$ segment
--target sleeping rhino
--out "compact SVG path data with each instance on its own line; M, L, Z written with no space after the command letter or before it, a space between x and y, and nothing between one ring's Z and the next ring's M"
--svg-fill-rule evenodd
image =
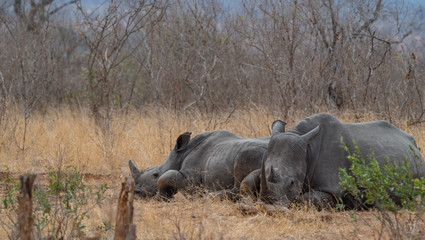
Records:
M274 129L269 144L267 154L261 168L260 200L270 203L280 202L285 205L290 201L301 199L310 202L319 207L328 206L335 206L338 199L346 197L339 187L339 167L348 169L351 165L346 152L342 146L341 137L351 153L355 151L354 140L362 155L367 156L372 149L376 159L382 168L389 158L389 163L400 163L406 160L409 165L409 171L414 178L425 177L425 162L417 147L413 137L400 129L385 121L380 121L350 124L341 122L331 114L317 114L302 120L291 129L285 132Z
M187 132L182 134L177 138L175 146L171 151L166 161L156 167L143 170L138 170L130 159L129 166L136 185L136 194L144 198L154 197L158 195L162 198L170 198L177 192L181 190L186 193L190 193L195 189L200 188L211 191L218 191L219 196L236 196L239 192L240 185L243 183L245 193L257 193L259 189L261 163L263 156L266 152L270 137L262 138L241 138L230 132L223 130L216 131L205 132L190 139L191 133ZM271 125L275 130L284 131L285 123L281 121L276 121Z

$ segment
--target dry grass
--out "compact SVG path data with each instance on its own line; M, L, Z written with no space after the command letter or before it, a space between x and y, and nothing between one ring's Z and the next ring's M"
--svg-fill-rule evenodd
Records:
M29 120L24 144L24 117L16 111L9 110L4 121L0 122L0 163L7 165L12 172L18 174L29 172L44 173L47 167L56 167L60 165L73 165L88 175L86 181L90 183L108 182L110 188L107 192L107 200L103 207L92 210L90 219L86 222L89 235L100 234L107 238L111 238L111 231L106 234L102 231L104 224L114 223L117 197L119 192L119 183L125 176L129 176L128 160L133 159L137 166L143 169L149 166L156 166L165 160L173 146L178 135L186 131L191 131L193 136L208 130L226 129L244 137L260 137L269 136L271 123L277 119L281 119L280 113L267 112L261 108L254 107L250 109L217 115L206 115L194 110L181 113L175 113L165 109L151 107L140 113L132 111L126 116L116 117L112 123L110 134L104 135L95 125L93 119L86 110L55 109L42 114L34 114ZM293 210L292 214L277 212L267 212L254 205L252 214L244 214L236 203L205 198L190 200L179 194L169 203L153 201L135 200L135 221L137 225L137 236L144 239L301 239L375 238L374 230L378 224L368 212L360 213L364 218L369 219L369 223L352 223L348 212L317 211L305 208ZM425 150L425 124L408 127L406 122L400 121L395 124L414 136L420 148ZM377 116L367 113L362 114L346 113L336 115L344 122L359 122L377 120ZM301 114L294 114L290 119L285 119L289 128L306 116Z

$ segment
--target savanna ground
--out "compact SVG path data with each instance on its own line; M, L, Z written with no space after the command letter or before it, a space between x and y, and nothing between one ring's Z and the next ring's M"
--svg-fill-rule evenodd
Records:
M107 183L109 188L106 193L106 200L101 207L93 208L90 212L91 218L85 221L87 236L97 235L107 239L112 238L114 231L105 229L115 224L116 205L120 189L120 183L129 175L128 160L132 159L140 169L161 164L167 157L179 134L186 131L191 131L193 136L209 130L226 129L234 132L239 136L255 138L269 136L271 123L276 119L281 119L280 113L267 112L258 107L253 107L244 111L237 111L227 114L212 116L202 114L198 111L173 112L169 110L151 107L142 112L130 111L128 115L117 116L112 123L110 132L106 134L98 129L89 113L83 109L71 110L66 108L33 115L27 125L26 134L22 116L15 111L8 111L8 122L3 122L0 137L0 157L2 165L6 165L14 176L27 173L39 173L36 183L42 185L48 168L71 165L83 171L86 184ZM358 221L353 220L351 211L319 211L305 207L292 208L292 213L277 211L265 211L263 205L252 205L252 211L243 211L235 202L204 198L189 199L178 193L175 198L169 202L135 199L135 221L137 225L137 236L141 239L355 239L370 239L379 238L376 230L380 229L380 224L369 211L358 212ZM393 123L414 136L421 150L425 147L425 125L407 126L406 122L400 121ZM343 122L357 122L377 120L378 116L366 113L359 114L347 112L336 114ZM299 114L293 114L290 119L285 119L289 128L306 116ZM0 229L0 238L6 238L4 229Z

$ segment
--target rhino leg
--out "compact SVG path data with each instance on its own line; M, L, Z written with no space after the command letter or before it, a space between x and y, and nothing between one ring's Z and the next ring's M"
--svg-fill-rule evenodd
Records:
M255 201L258 197L260 189L260 179L261 169L257 169L257 170L252 171L249 175L244 178L240 186L240 194L251 197Z
M244 150L240 152L239 153L235 161L234 168L234 188L239 189L240 189L242 181L250 174L254 171L261 168L262 159L264 154L267 150L263 148L257 148L259 147L255 148L249 148Z
M159 195L161 198L168 199L173 197L177 192L179 190L183 189L187 187L188 183L186 179L183 175L183 174L176 170L169 170L167 171L161 175L157 182L157 186L159 191Z
M322 209L326 209L335 207L336 203L336 200L334 196L328 193L317 191L312 190L303 194L301 197L301 202L305 202L310 204L316 207L320 210Z

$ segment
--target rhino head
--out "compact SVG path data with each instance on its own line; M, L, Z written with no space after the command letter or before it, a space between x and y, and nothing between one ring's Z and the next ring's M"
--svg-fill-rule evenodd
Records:
M285 205L294 200L301 194L307 169L307 153L308 145L319 132L319 126L304 134L300 134L293 131L287 132L283 132L278 125L273 126L272 135L268 147L267 156L264 156L261 171L260 194L260 200L269 203L274 203L279 202Z
M147 168L146 170L140 170L135 166L131 160L129 160L129 167L133 178L135 182L135 192L139 197L146 198L151 198L155 196L158 192L158 181L164 173L170 170L177 170L180 168L183 156L182 152L185 149L189 142L191 133L186 131L177 138L175 146L170 153L166 161L159 166L151 168Z
M135 182L135 193L139 196L143 198L149 198L155 196L157 192L157 181L160 175L160 173L157 168L148 168L145 170L140 170L135 166L131 160L129 160L129 165L131 172L133 178Z

